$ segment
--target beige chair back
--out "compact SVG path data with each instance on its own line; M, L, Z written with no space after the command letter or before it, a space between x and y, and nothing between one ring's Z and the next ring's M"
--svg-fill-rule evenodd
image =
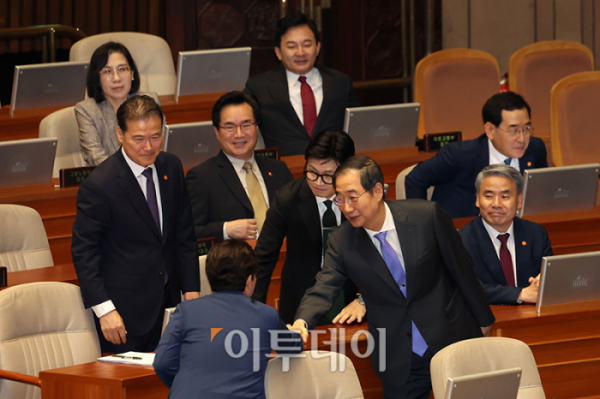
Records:
M2 204L0 208L0 266L6 266L9 272L48 267L54 265L45 229L41 218L38 212L32 208L19 205L10 205Z
M448 346L437 353L431 361L431 374L434 398L445 398L447 378L520 367L522 372L517 399L546 399L535 360L531 351L526 344L516 339L499 337L486 337L461 341Z
M176 77L172 53L166 41L160 37L144 33L130 32L110 32L86 37L73 44L70 51L70 61L90 61L93 53L102 44L113 41L123 44L131 53L141 76L139 92L155 92L159 95L175 95Z
M499 68L497 60L490 54L478 50L468 49L450 49L436 52L422 59L417 65L415 71L415 101L421 104L419 119L418 137L422 139L425 134L442 133L454 131L461 131L463 140L474 139L484 132L481 110L485 102L493 95L499 92Z
M582 44L576 42L558 41L544 41L531 44L520 49L511 56L509 64L509 89L523 96L530 106L532 111L532 124L535 130L534 135L548 141L550 134L550 96L552 86L561 79L576 72L592 71L594 67L593 55L589 48Z
M314 358L309 351L304 351L305 357L294 357L286 359L279 357L272 359L268 364L265 377L265 391L267 399L302 399L306 398L317 399L347 399L364 398L360 383L355 369L350 359L340 353L319 351L319 358ZM284 369L289 359L289 370L284 372ZM345 364L345 370L341 371L340 364Z
M600 101L600 72L593 71L574 74L560 80L551 89L551 129L552 157L556 166L564 166L600 162L600 134L596 115Z
M87 166L83 157L79 141L79 131L73 105L71 106L54 112L44 118L41 122L39 128L39 137L54 137L58 138L58 142L53 172L53 177L58 178L60 169L79 167Z
M79 287L73 284L54 282L39 282L19 285L0 291L0 369L36 376L41 371L85 363L93 361L101 355L100 348L91 310L84 308ZM0 399L40 399L40 389L36 386L4 380L0 380Z
M201 296L204 296L209 295L213 293L210 285L206 275L206 261L207 255L201 255L203 256L199 256L200 278L200 284Z
M401 171L398 175L396 181L396 200L406 199L405 181L406 177L417 165L415 164ZM427 193L427 200L431 200L434 188L433 186L428 188Z

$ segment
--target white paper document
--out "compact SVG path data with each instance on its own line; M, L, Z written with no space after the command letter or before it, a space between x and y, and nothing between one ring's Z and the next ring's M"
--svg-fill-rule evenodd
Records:
M147 366L152 366L155 357L155 353L146 353L129 351L124 353L101 357L97 360L108 362L111 362L129 364L133 364Z

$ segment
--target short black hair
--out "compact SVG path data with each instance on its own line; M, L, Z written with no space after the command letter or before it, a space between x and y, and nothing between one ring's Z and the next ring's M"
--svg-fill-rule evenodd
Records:
M127 121L146 120L152 115L159 117L162 127L163 119L163 111L153 98L147 95L137 95L130 98L123 103L118 109L116 115L118 124L123 132L127 132Z
M383 174L377 163L372 159L365 155L356 155L345 160L338 168L334 174L333 179L333 185L336 186L336 178L350 170L359 170L361 184L364 189L372 193L377 183L381 183L382 188L383 190L384 184Z
M95 50L91 58L87 76L87 93L90 98L94 98L97 103L102 102L105 98L104 94L100 85L100 72L107 64L109 56L113 53L120 53L124 55L131 69L132 73L133 79L129 93L135 93L139 90L140 84L140 76L136 65L130 53L126 47L120 43L114 42L109 42L102 45Z
M213 292L229 290L234 291L244 291L248 277L257 275L258 261L254 252L248 243L241 240L231 239L215 245L210 250L207 255L205 272Z
M494 126L498 127L502 122L502 110L510 111L526 109L530 119L531 117L531 109L527 102L518 93L510 92L497 93L487 100L482 109L482 115L484 124L488 122L492 123Z
M287 16L280 20L277 25L275 33L275 46L280 48L281 44L281 39L286 33L290 29L299 26L305 25L309 27L313 33L315 38L316 43L319 43L320 39L319 33L315 22L302 13L296 13Z
M348 158L355 155L355 148L353 140L346 132L339 130L327 130L312 136L305 151L305 160L312 158L323 160L331 159L340 164Z
M221 122L221 113L224 108L231 105L247 104L251 106L255 123L260 125L260 105L253 95L244 93L239 91L233 91L225 94L218 99L214 105L212 111L212 125L218 128Z

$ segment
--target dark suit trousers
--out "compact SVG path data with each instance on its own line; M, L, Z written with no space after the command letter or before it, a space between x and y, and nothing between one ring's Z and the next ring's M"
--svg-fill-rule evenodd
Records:
M431 384L430 367L430 363L433 355L430 349L427 349L422 358L414 353L411 354L411 370L408 381L403 385L396 385L383 382L383 399L429 399L432 388Z
M116 345L106 340L101 330L98 317L94 317L100 343L102 353L121 353L129 351L144 352L154 352L160 340L164 314L164 309L174 306L173 303L169 287L169 283L167 283L164 289L162 310L149 332L140 336L136 336L129 334L126 335L126 343L123 343ZM127 324L125 321L125 327L127 330Z

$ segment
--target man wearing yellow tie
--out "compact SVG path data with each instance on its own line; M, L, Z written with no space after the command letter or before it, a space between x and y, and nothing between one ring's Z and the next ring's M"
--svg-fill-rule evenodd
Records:
M196 238L214 237L219 242L232 238L245 240L257 238L264 222L267 209L277 190L286 183L294 179L286 164L278 160L255 156L254 151L258 136L258 125L260 121L260 108L257 102L252 96L234 91L222 96L215 104L212 111L213 128L218 139L221 150L218 155L191 169L186 176L193 211Z

